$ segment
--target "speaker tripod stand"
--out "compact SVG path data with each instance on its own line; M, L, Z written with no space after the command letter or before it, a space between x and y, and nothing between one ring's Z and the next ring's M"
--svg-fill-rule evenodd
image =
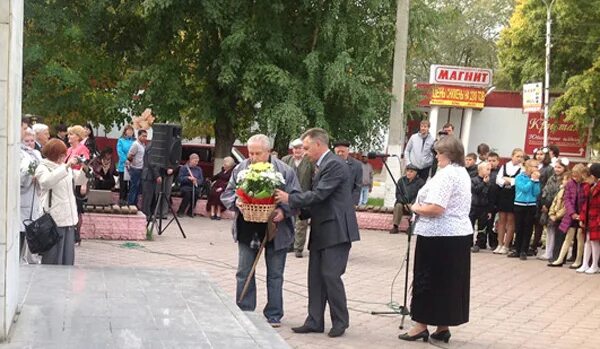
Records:
M148 224L147 230L150 235L156 226L157 228L157 234L160 235L164 232L173 221L175 221L183 238L187 238L185 233L180 223L176 213L171 204L167 199L167 197L165 194L165 176L160 176L161 180L160 191L157 200L156 206L153 213L152 217ZM168 209L172 215L172 217L167 224L163 227L163 208L165 204Z

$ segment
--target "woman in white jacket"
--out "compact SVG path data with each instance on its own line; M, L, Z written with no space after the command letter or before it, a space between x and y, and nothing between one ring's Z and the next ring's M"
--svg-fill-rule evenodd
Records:
M45 212L49 212L57 225L60 238L57 244L48 251L42 254L42 264L51 264L74 265L74 233L78 220L77 207L74 192L74 185L86 180L84 173L71 168L75 166L81 166L77 157L72 157L66 164L67 148L62 140L52 139L42 148L42 155L45 157L35 171L35 175L40 188L40 201Z

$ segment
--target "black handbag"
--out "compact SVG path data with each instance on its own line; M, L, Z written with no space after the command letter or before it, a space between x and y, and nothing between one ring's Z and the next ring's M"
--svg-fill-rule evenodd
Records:
M29 219L24 220L23 223L25 227L25 235L29 249L33 253L39 254L49 251L59 240L59 235L55 221L47 211L40 217L34 221L32 218L33 205L35 196L35 185L33 194L31 209ZM52 204L52 189L49 192L49 208Z

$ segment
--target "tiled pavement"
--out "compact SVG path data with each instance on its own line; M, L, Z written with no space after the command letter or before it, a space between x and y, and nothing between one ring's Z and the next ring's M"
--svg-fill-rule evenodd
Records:
M435 344L439 347L458 348L600 348L600 275L580 275L567 268L547 268L545 263L531 258L526 261L498 256L484 251L473 255L471 289L471 317L469 323L452 329L452 338L449 344ZM396 315L371 315L370 311L386 311L390 302L401 303L403 288L403 270L392 288L392 283L401 266L407 241L405 234L391 235L383 231L361 231L362 241L353 245L345 278L350 311L350 328L342 338L331 339L324 334L294 334L290 328L301 324L306 314L307 293L306 280L308 258L298 259L288 253L284 287L285 318L278 332L293 348L424 348L433 344L402 342L398 340L400 316ZM234 297L234 277L237 260L237 246L231 241L230 220L214 221L202 217L186 218L181 219L188 238L183 239L175 225L153 241L138 242L140 248L115 241L85 240L81 246L76 248L76 264L80 266L114 266L159 268L205 271L229 296ZM257 310L258 316L265 303L264 262L257 269L259 304Z

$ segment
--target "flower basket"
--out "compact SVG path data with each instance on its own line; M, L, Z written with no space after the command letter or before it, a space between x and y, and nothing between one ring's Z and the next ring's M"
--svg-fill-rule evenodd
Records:
M253 222L257 222L264 223L268 222L269 217L276 207L274 196L275 189L285 183L283 176L275 170L272 164L268 163L256 163L250 165L249 168L240 172L237 177L238 183L236 194L238 197L238 204L243 212L244 221Z
M239 205L243 212L243 216L245 221L251 222L264 223L268 222L269 217L274 209L276 208L276 204L260 204L240 203Z

